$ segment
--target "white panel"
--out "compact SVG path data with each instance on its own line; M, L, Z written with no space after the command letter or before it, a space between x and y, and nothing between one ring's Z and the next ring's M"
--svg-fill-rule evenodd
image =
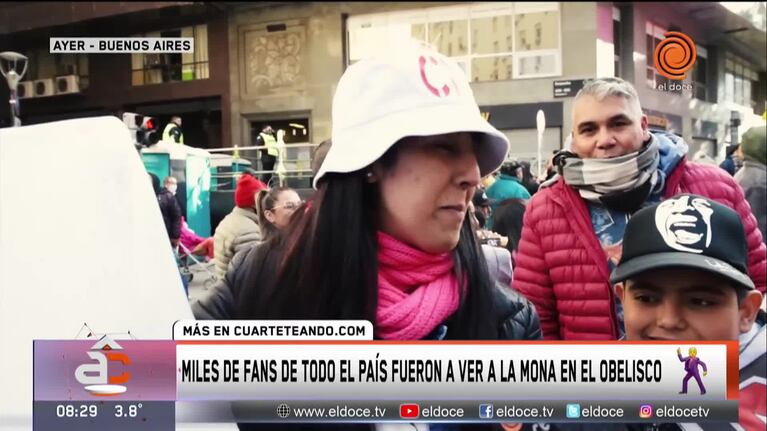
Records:
M514 5L514 14L530 13L550 11L559 11L559 2L515 2Z
M596 39L596 77L613 77L615 72L614 62L615 60L614 45L613 43L604 41L600 39Z
M499 2L495 3L475 4L470 7L470 13L472 18L481 18L492 17L502 15L507 15L512 14L513 2Z
M372 26L367 28L359 28L349 31L349 58L351 61L363 59L387 47L387 40L390 32L386 26Z
M137 339L171 339L173 321L193 318L180 278L151 182L132 143L127 127L117 117L96 117L0 130L0 339L3 343L0 353L0 369L13 371L0 374L0 388L13 388L0 392L0 429L31 429L32 401L32 339L73 339L85 322L96 332L124 333L129 330Z
M407 11L393 12L388 14L388 21L391 25L391 23L409 24L418 23L425 23L427 20L427 10L405 10Z
M468 19L469 15L469 7L461 5L459 6L455 6L432 8L426 9L428 21L431 22L438 22L455 20Z

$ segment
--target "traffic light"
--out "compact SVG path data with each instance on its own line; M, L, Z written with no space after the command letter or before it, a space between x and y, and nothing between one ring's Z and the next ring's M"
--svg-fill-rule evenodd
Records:
M122 118L124 123L132 132L135 132L135 144L138 146L147 147L156 144L160 138L157 128L157 121L152 117L142 115L134 113L124 113Z
M160 135L157 129L157 123L155 119L151 117L143 117L143 120L137 132L137 142L144 146L150 146L156 144L160 139Z

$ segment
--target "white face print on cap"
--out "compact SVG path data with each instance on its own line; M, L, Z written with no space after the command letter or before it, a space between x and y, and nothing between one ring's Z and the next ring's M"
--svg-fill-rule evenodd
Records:
M668 246L676 250L694 253L700 253L711 244L712 234L710 220L713 210L705 199L682 196L677 198L666 200L659 205L655 213L656 228Z

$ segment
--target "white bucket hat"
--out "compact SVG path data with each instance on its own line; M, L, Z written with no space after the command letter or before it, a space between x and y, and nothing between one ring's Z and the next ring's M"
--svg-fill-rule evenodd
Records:
M479 132L482 137L476 154L481 175L485 176L498 168L504 160L509 148L509 140L482 117L466 76L456 62L421 44L415 42L405 47L398 47L388 54L362 60L348 68L339 81L332 103L332 145L314 180L314 188L325 174L330 172L347 173L362 169L376 161L400 139L410 136L427 136L461 132Z

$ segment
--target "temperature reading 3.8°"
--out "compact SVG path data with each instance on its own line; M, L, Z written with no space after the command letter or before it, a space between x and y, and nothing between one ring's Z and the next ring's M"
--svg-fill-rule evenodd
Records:
M139 411L143 406L140 402L137 404L132 404L125 406L119 404L115 406L115 417L119 418L124 417L133 418L137 416Z

